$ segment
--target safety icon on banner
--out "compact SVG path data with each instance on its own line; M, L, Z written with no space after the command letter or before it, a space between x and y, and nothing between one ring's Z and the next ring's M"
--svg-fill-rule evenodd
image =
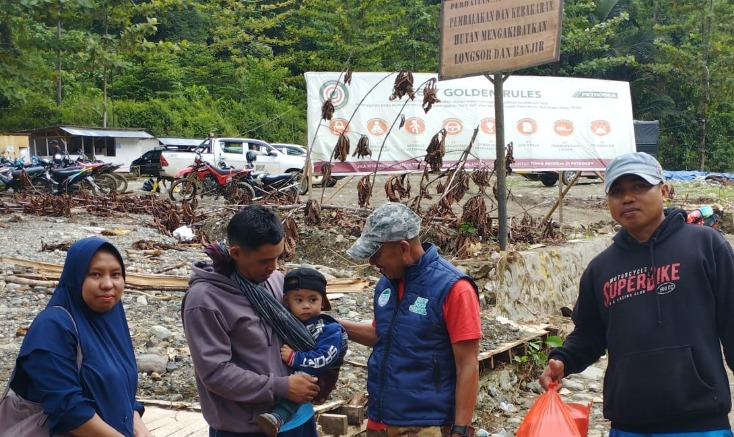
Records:
M330 121L329 126L329 131L333 134L337 136L342 133L349 133L349 128L347 120L340 118L335 118Z
M367 123L367 129L371 135L376 136L384 136L387 132L387 123L383 119L377 118L371 118Z
M413 135L418 135L422 134L425 130L425 122L420 118L416 117L412 117L407 119L403 128L409 133Z
M520 119L517 124L517 128L518 132L524 135L531 135L537 132L537 123L535 120L528 118Z
M496 128L495 119L493 118L485 118L481 120L480 124L480 128L483 132L487 134L494 135L496 132Z
M463 128L463 124L460 119L452 118L448 118L443 123L443 127L446 131L448 135L456 135L462 132Z
M554 129L555 133L561 136L568 136L573 134L574 128L573 123L568 120L559 120L554 123Z
M608 135L611 131L611 127L609 122L602 120L596 120L591 122L592 133L598 136L603 136Z

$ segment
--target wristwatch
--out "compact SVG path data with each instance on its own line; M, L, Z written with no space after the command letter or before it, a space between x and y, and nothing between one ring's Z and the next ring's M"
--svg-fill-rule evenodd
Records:
M463 437L473 437L475 431L473 427L469 425L452 425L450 433L452 435L459 435Z

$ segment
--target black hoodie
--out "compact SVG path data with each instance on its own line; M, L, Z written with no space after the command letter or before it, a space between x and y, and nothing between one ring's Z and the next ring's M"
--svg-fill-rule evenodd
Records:
M580 279L580 291L573 315L575 327L562 346L552 351L548 357L564 361L566 375L582 371L608 351L608 365L604 382L604 415L616 430L643 433L669 433L729 429L727 414L731 408L731 397L721 349L731 369L734 359L734 256L730 246L719 232L709 227L685 223L686 211L676 208L665 210L666 218L646 243L639 243L623 229L613 238L613 244L590 262Z

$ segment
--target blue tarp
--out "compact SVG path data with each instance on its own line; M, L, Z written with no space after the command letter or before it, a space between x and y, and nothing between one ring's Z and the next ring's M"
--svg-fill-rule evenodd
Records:
M713 178L724 178L734 182L734 173L718 173L695 171L675 171L663 170L664 177L668 180L679 180L683 181L702 180Z

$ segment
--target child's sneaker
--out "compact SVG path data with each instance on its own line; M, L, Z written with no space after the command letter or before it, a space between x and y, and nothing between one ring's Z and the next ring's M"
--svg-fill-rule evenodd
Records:
M274 413L264 413L258 416L258 421L264 433L269 437L276 437L283 422L279 415Z

